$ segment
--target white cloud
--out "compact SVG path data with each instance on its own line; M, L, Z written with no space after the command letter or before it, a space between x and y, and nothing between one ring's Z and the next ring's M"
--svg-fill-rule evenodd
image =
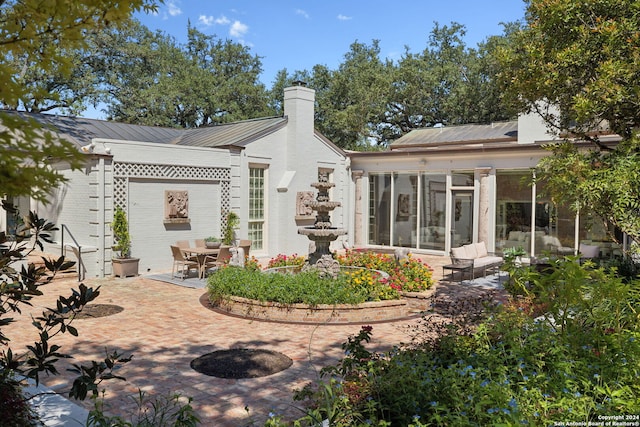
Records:
M200 15L198 18L198 22L206 26L210 26L214 24L215 20L216 19L212 16L210 16Z
M218 18L213 17L215 16L210 15L208 16L204 15L200 15L198 18L198 22L207 27L209 27L215 24L220 25L228 25L232 22L225 16L222 16Z
M301 9L298 9L294 12L298 15L300 15L307 19L309 19L309 15L306 11Z
M338 20L345 21L350 20L353 18L348 16L347 16L340 14L337 17Z
M219 19L218 17L215 21L215 24L223 25L227 25L231 23L231 22L226 16L222 15Z
M168 11L169 15L173 16L177 16L183 13L182 12L182 11L178 5L173 1L168 1L167 4Z
M242 22L235 20L237 21L234 21L230 28L229 33L232 37L236 37L240 38L246 34L248 32L249 28L246 24L240 23Z

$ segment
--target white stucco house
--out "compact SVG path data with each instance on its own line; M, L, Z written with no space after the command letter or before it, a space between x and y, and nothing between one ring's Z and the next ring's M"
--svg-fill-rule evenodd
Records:
M547 152L542 146L557 139L535 115L522 116L518 120L484 125L467 125L414 130L391 144L389 151L346 153L314 129L315 91L302 85L285 88L283 116L188 130L133 125L80 118L41 116L40 120L57 126L61 136L73 141L86 157L86 167L78 172L59 165L68 182L55 191L49 206L22 199L12 201L24 211L30 208L64 228L55 237L56 243L47 250L81 252L82 268L87 277L110 276L113 239L110 225L116 205L127 211L132 241L132 256L140 258L140 273L168 270L172 266L171 243L221 235L225 212L237 212L241 221L238 237L252 240L251 255L270 258L280 254L308 254L309 239L297 233L298 227L314 225L315 216L301 208L300 200L308 196L321 171L335 184L329 198L342 204L330 214L332 225L349 231L332 245L332 249L354 246L384 249L399 247L410 248L413 252L447 256L453 247L483 241L491 252L519 246L534 257L548 251L561 254L577 253L583 245L597 246L601 256L620 255L621 247L610 238L617 231L607 230L588 210L576 215L567 207L553 205L532 182L532 169ZM167 197L178 194L185 201L186 214L167 209ZM10 228L10 219L0 217L0 229ZM615 144L616 136L606 137Z
M295 212L298 194L313 190L310 184L317 181L319 172L326 172L336 185L331 196L342 201L348 200L348 156L314 129L314 91L300 84L284 90L284 116L188 130L132 125L98 120L41 115L39 119L56 127L62 137L74 142L86 157L86 167L80 171L69 170L65 165L58 166L68 181L54 192L51 203L46 205L26 200L14 200L23 210L31 208L63 229L55 235L56 244L46 249L55 253L64 245L66 253L72 258L80 251L82 266L87 278L111 275L112 243L111 223L115 207L119 206L127 212L132 243L131 255L140 258L139 273L171 270L173 259L170 248L176 241L202 239L209 236L221 236L226 213L233 210L241 219L238 238L252 240L251 254L257 257L296 253L308 254L309 238L296 234L297 227L313 225L315 218L307 212ZM168 193L186 196L186 211L177 218L166 209ZM336 226L348 226L348 202L333 212L332 220ZM0 228L7 228L7 219L3 217Z

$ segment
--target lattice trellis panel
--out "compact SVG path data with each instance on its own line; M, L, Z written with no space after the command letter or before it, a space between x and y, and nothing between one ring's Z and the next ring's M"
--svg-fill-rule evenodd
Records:
M188 166L157 164L148 164L116 162L113 166L114 174L114 203L126 211L128 204L128 187L129 179L134 178L169 179L180 179L202 181L220 181L221 185L221 211L226 213L230 208L231 190L230 175L230 168L224 168Z

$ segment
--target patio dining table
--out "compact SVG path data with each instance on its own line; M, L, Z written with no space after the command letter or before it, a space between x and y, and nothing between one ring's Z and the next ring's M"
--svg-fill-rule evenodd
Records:
M212 249L204 247L191 247L189 248L183 248L182 250L185 254L189 255L194 256L198 264L199 277L201 280L204 276L205 272L206 261L207 257L217 257L220 249Z

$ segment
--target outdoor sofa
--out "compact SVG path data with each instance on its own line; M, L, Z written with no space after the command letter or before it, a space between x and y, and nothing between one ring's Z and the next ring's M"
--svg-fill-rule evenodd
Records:
M503 262L503 258L487 251L485 241L469 244L458 247L451 248L450 254L453 266L456 266L455 270L463 271L467 271L471 273L472 279L476 277L476 272L481 272L484 277L488 271L496 272L494 271L501 266Z

